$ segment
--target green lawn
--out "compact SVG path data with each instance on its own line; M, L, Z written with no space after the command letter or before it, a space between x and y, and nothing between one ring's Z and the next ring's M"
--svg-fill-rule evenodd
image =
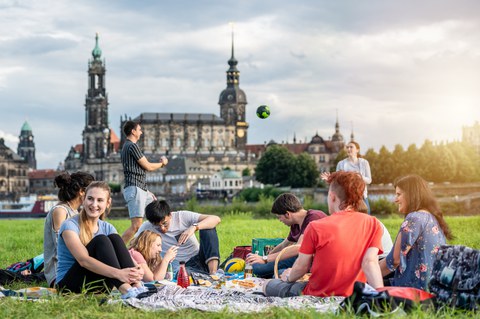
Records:
M25 317L46 318L65 317L74 318L78 317L87 318L117 318L121 317L150 318L161 316L166 319L175 317L190 318L255 318L259 315L238 315L223 313L207 313L195 311L148 313L125 307L109 305L99 305L99 298L81 295L56 298L46 303L19 302L6 297L0 300L0 318L20 318ZM0 267L4 268L13 262L26 260L42 252L43 242L43 220L0 220ZM237 214L222 217L222 222L217 228L220 240L220 247L222 258L227 256L236 245L251 245L251 239L257 237L285 237L289 229L275 219L253 219L247 214ZM480 249L480 216L472 216L468 217L448 217L447 221L456 237L450 244L461 244ZM316 313L304 312L294 312L283 309L265 312L265 318L311 318L328 317L333 315L320 316ZM425 313L418 311L411 315L420 318L429 318L433 316L450 318L455 317L476 317L471 313L457 313L443 312L439 314ZM394 238L402 221L401 217L390 217L381 220ZM120 233L128 227L129 220L110 220ZM23 287L17 284L11 287L15 289Z

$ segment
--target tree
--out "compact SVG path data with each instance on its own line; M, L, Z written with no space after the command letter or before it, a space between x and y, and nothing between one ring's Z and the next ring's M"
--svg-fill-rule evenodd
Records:
M246 167L246 168L242 170L242 176L250 176L251 174L250 168Z
M295 164L295 158L293 154L284 147L277 145L270 145L258 162L255 170L256 178L259 181L265 184L269 184L283 186L289 186L289 181L290 173Z
M319 172L316 165L314 160L306 153L301 153L295 158L295 162L290 172L289 182L290 186L295 188L304 187L312 187L316 185L319 176Z

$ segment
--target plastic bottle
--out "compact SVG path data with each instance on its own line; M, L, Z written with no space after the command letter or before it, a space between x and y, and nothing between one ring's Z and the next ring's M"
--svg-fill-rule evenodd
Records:
M165 278L166 279L170 281L174 280L173 279L173 268L171 263L169 263L167 269L166 273Z
M190 284L189 276L185 266L185 262L184 261L180 261L182 262L179 262L179 268L177 276L177 285L183 287L183 288L187 288Z

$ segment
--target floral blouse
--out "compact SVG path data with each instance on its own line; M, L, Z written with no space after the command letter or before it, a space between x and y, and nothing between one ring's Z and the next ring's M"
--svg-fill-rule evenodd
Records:
M395 271L394 276L390 283L394 286L400 286L413 287L426 290L431 273L435 256L440 246L446 243L446 239L436 219L432 214L425 212L411 212L406 217L400 228L397 238L400 236L401 243L400 254L400 263L396 270L393 265L393 260L394 248L386 258L386 263L389 270Z

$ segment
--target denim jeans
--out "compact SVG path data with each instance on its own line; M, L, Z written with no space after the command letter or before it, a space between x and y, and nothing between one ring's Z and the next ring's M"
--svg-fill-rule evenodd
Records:
M269 262L265 264L261 263L253 264L252 267L254 276L262 278L273 278L274 274L274 262ZM280 260L278 264L278 271L280 275L285 269L290 268L292 267L294 263L297 258L296 256L281 260Z
M199 253L195 256L191 258L187 261L186 266L188 271L199 272L209 274L209 269L207 263L211 260L215 259L220 260L219 243L218 236L215 228L211 229L204 229L199 231L200 242Z

